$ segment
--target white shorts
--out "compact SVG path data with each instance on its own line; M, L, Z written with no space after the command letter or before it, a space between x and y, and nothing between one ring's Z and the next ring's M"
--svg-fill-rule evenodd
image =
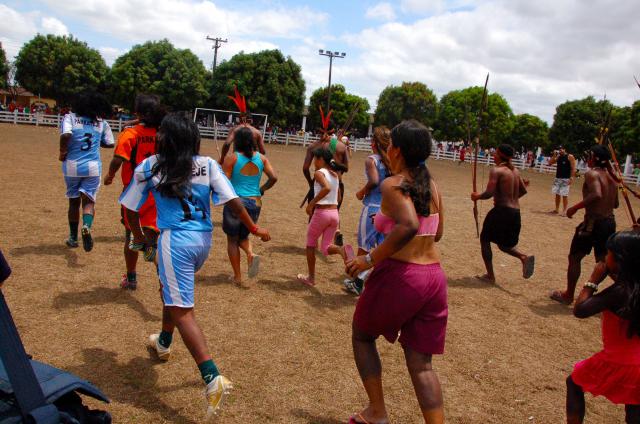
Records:
M192 308L194 304L195 273L201 268L208 256L211 245L211 232L207 231L203 232L183 230L162 230L158 240L157 256L158 260L158 272L162 287L162 297L165 306L175 306L183 308Z
M562 197L566 197L569 195L570 187L570 179L566 178L555 178L552 189L552 194L558 195Z

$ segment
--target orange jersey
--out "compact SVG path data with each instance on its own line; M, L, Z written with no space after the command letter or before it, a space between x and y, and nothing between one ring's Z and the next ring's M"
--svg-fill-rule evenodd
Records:
M132 178L135 167L145 159L156 153L156 128L147 127L142 124L140 124L125 129L120 135L113 155L119 157L125 161L122 166L121 174L123 185L128 186Z

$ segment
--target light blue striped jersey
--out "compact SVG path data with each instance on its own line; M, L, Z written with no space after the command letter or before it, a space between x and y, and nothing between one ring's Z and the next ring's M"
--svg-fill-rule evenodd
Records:
M234 198L238 197L233 187L217 162L209 157L203 156L194 156L191 183L191 195L186 198L168 197L164 196L155 188L161 179L161 175L152 176L152 169L158 160L158 156L154 155L141 162L136 168L130 184L122 194L119 200L122 205L128 209L138 211L146 201L149 192L153 192L157 210L157 225L160 230L212 231L213 227L210 210L210 198L216 206L223 204Z
M382 196L381 192L380 187L384 179L389 176L389 172L378 154L374 154L367 157L373 160L379 176L378 185L373 188L363 199L363 204L366 206L375 206L379 207L381 203ZM365 177L367 177L366 170L365 171Z
M77 177L100 176L102 167L99 150L101 146L110 147L114 146L114 138L109 124L101 119L95 120L69 113L64 116L61 129L61 134L71 134L71 138L68 143L68 151L66 159L62 164L62 171L64 176Z

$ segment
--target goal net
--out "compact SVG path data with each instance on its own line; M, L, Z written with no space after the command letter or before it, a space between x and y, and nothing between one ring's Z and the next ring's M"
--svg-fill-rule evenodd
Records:
M236 111L223 110L203 108L196 108L193 117L194 122L197 124L202 136L206 138L212 138L216 140L221 140L226 138L231 129L240 123L240 112ZM254 127L261 131L264 138L267 129L268 121L268 115L264 114L250 113L251 120Z

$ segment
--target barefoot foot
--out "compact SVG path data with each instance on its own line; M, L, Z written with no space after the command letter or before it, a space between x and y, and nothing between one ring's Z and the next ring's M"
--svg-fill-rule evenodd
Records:
M569 305L573 302L573 298L569 298L565 293L558 290L555 290L551 292L549 297L553 300L565 305Z
M477 275L474 277L482 282L491 283L495 283L495 277L492 277L487 274L483 274L485 275Z

